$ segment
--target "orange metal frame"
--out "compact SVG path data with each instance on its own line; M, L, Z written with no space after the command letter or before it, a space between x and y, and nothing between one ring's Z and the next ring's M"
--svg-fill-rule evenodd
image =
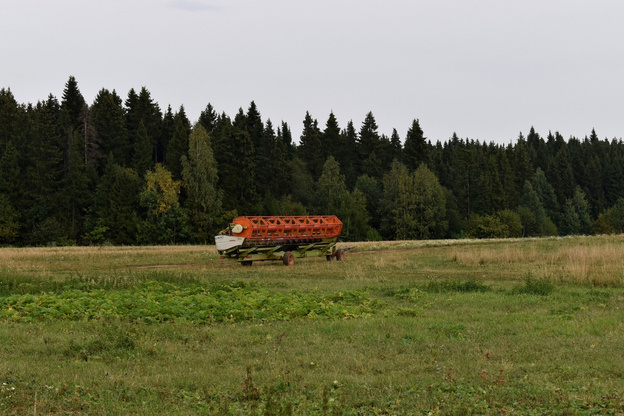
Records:
M300 239L315 239L334 238L340 235L342 228L342 223L337 217L333 216L254 216L238 217L231 222L234 224L240 224L243 228L242 232L238 233L233 233L233 235L253 240L266 240L289 239L297 238Z

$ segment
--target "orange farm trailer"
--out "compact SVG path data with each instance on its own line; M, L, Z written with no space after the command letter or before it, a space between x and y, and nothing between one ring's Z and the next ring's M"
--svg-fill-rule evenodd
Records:
M235 218L229 226L215 237L216 247L222 259L227 259L237 261L246 266L250 266L255 261L282 260L285 265L293 265L295 258L325 256L327 260L343 260L345 250L336 248L336 242L342 231L342 222L335 216L246 216Z

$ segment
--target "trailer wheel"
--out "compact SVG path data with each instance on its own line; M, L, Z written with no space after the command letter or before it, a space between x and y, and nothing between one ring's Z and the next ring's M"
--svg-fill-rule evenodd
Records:
M342 249L338 249L334 255L336 260L339 261L343 261L344 259L344 251Z
M289 252L285 252L282 258L283 262L284 265L289 266L295 265L294 264L294 256L292 252L288 251Z
M333 257L332 255L326 255L326 260L329 261L327 262L332 261Z
M241 264L243 266L252 266L252 263L254 262L250 261L242 261Z

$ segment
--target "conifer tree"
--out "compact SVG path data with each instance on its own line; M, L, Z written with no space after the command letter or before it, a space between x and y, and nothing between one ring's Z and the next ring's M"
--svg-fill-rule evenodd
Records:
M393 128L392 134L390 140L392 152L390 161L397 160L404 162L404 149L399 135L396 129L397 128ZM388 169L391 168L389 164Z
M63 93L61 104L61 124L66 133L68 130L75 131L82 123L82 115L84 107L86 103L78 87L78 84L74 76L70 76L65 86Z
M144 183L134 169L123 167L115 163L113 155L108 160L102 180L98 186L94 208L98 217L96 225L104 234L104 238L112 244L136 244L136 240L138 228L139 194Z
M381 182L375 178L365 175L361 175L357 180L355 186L355 190L361 192L366 201L366 210L370 215L370 223L371 227L378 231L381 225L382 211L381 212L380 202L383 196Z
M353 122L349 121L346 128L341 132L338 149L336 151L336 159L340 165L341 169L345 176L348 189L352 189L355 185L361 167L359 164L359 158L357 144L357 134Z
M366 115L359 132L358 146L361 166L360 174L367 174L370 176L379 178L383 175L382 156L380 150L380 142L381 142L377 124L372 112L370 112Z
M0 91L0 157L5 149L8 142L13 140L14 146L19 147L19 143L22 142L24 130L25 115L23 109L19 106L10 89L1 88Z
M221 193L217 188L218 177L217 166L211 146L210 135L199 121L195 126L189 138L189 147L188 156L182 156L182 185L186 191L186 199L184 204L187 214L192 241L207 243L216 232L222 212L221 199Z
M415 170L422 163L424 163L431 168L431 160L429 151L429 147L418 119L414 119L410 128L407 133L403 151L404 157L404 161L408 169Z
M11 203L10 199L7 195L0 192L0 245L11 244L15 242L19 234L19 220L17 212Z
M20 156L16 148L13 144L12 140L9 140L0 158L0 193L5 195L13 201L19 200L21 191L23 188L22 173L20 167Z
M324 163L321 142L321 138L322 134L318 126L317 120L312 118L308 111L306 114L303 123L303 129L298 148L297 153L299 157L306 165L312 177L316 179L320 177Z
M330 112L325 128L321 136L320 144L321 148L321 158L325 161L330 156L336 158L338 148L340 144L341 138L340 133L341 133L339 125L337 120L333 112Z
M546 218L546 213L538 195L529 181L528 180L524 183L522 198L521 207L525 208L525 211L520 211L520 213L523 218L523 226L525 229L525 236L534 236L539 235L542 231L542 227Z
M400 191L402 184L409 180L409 171L405 166L396 159L392 164L390 171L384 175L382 183L383 185L383 196L379 204L380 222L381 223L379 231L384 240L393 240L397 238L397 234L399 209L399 203Z
M545 211L546 216L550 218L555 224L559 223L560 207L553 188L547 180L545 173L539 168L537 168L535 176L535 184L534 188Z
M163 116L163 120L161 126L161 139L159 143L158 156L157 163L162 163L164 164L167 158L167 150L170 142L175 132L175 116L172 111L171 106L169 106Z
M111 92L105 89L101 89L98 93L91 108L91 115L94 127L97 134L100 149L103 157L100 167L101 172L106 164L106 158L112 153L117 162L123 165L129 163L129 157L132 153L124 118L124 112L122 104L122 99L116 94L115 89Z
M324 164L322 173L317 182L316 201L316 212L323 214L334 214L338 212L341 206L342 202L346 197L348 193L345 182L345 178L340 172L340 167L337 161L331 155Z
M132 166L140 178L143 178L145 174L148 170L152 169L154 165L152 157L152 142L149 136L146 127L141 119L138 130L136 133L136 140L134 144L133 159Z
M213 134L217 126L218 116L213 106L209 102L206 107L200 114L198 122L201 124L208 134Z
M132 89L128 92L128 97L125 103L126 109L126 125L131 143L131 149L133 149L138 137L138 130L142 120L151 141L152 151L152 157L154 161L162 159L157 153L157 148L161 138L162 114L158 105L152 98L150 93L146 87L142 87L138 94ZM190 128L187 124L187 130Z
M287 160L289 161L293 159L295 154L296 148L293 142L292 135L291 131L287 123L282 121L281 125L281 129L279 129L279 132L285 147L287 156Z
M22 225L25 232L30 233L37 225L42 224L50 217L60 217L64 215L66 209L63 205L64 195L62 184L64 173L64 161L60 143L65 143L58 121L60 114L60 104L51 94L45 102L39 102L29 114L31 126L25 146L28 161L24 167L24 183L18 209L23 215ZM44 241L29 240L24 242L43 245Z
M221 116L217 129L215 144L215 157L217 161L219 181L219 187L223 192L223 206L225 211L231 211L235 210L240 214L250 215L259 214L260 199L256 190L254 156L253 144L248 132L245 130L244 115L240 110L233 124L226 115Z
M181 159L188 151L188 143L189 137L187 133L187 130L184 124L184 118L176 115L174 119L174 133L168 144L165 161L165 165L176 180L181 178L182 168Z

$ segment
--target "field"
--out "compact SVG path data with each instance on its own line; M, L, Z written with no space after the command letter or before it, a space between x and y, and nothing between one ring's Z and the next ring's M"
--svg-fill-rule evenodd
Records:
M258 263L249 268L220 260L213 246L136 247L0 248L0 414L15 415L79 414L100 415L214 415L446 415L451 414L624 415L624 235L549 239L422 241L354 244L343 262L327 262L324 258L298 259L292 268L278 263Z

